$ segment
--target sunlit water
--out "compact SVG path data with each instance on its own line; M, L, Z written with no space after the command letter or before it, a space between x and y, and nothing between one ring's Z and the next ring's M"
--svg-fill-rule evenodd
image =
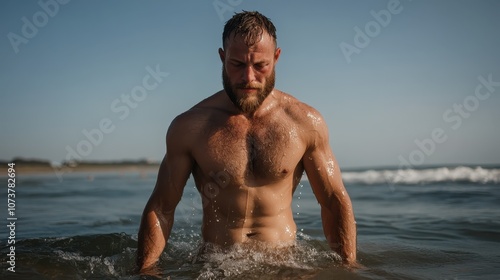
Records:
M188 182L181 202L176 212L176 220L169 244L160 261L163 278L169 276L173 279L497 279L500 272L500 168L437 168L399 172L391 170L344 172L344 181L353 202L358 228L358 259L365 268L349 271L339 265L338 256L327 247L322 230L319 207L306 180L296 190L292 206L298 230L296 245L277 250L264 248L253 250L240 245L224 252L215 250L208 254L199 254L201 242L200 232L201 212L200 200L192 181ZM7 271L8 263L2 260L0 279L140 279L134 272L137 231L142 211L156 181L156 174L120 173L96 173L92 174L66 174L62 182L54 175L18 175L16 191L16 273ZM7 228L1 226L2 259L7 261ZM7 202L1 218L6 225ZM6 186L1 191L2 200L6 201Z

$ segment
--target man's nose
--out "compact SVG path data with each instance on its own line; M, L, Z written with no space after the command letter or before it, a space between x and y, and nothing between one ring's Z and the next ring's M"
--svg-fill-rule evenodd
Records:
M243 82L248 83L250 83L254 81L255 79L255 74L254 70L252 66L246 66L243 71L243 74L242 78Z

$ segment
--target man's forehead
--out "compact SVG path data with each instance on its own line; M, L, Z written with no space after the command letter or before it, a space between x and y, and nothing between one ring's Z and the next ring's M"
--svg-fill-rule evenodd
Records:
M275 49L275 45L273 40L271 36L264 32L256 43L250 46L248 46L245 42L244 36L238 34L234 36L230 36L227 42L226 51L233 54L253 52L262 53L269 53L274 54Z

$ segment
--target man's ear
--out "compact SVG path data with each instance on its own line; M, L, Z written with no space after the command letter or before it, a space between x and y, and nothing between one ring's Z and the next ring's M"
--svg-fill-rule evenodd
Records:
M275 63L277 62L280 56L281 52L281 48L276 48L274 56Z
M221 60L222 63L224 63L225 59L225 53L223 49L221 48L218 49L219 56Z

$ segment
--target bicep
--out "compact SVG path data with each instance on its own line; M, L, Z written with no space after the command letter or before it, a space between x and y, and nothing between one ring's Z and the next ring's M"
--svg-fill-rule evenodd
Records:
M346 194L342 179L341 172L334 155L329 144L328 130L325 123L322 124L315 127L315 130L309 133L310 137L307 150L303 158L303 165L314 193L319 203L324 207L331 208L334 201L338 204Z
M151 198L152 202L166 211L173 210L180 200L182 196L183 190L190 173L190 168L187 160L180 158L174 163L169 162L169 161L166 155L160 166L156 184Z
M155 205L155 208L160 208L164 212L168 212L173 211L181 199L184 187L192 171L193 161L186 143L183 138L176 135L171 135L170 131L167 135L167 152L161 163L158 173L157 181L154 190L150 199L151 204Z
M318 201L322 206L330 208L331 201L341 196L346 192L342 181L340 169L334 156L329 147L314 147L307 151L304 157L303 162L304 168L314 193Z

